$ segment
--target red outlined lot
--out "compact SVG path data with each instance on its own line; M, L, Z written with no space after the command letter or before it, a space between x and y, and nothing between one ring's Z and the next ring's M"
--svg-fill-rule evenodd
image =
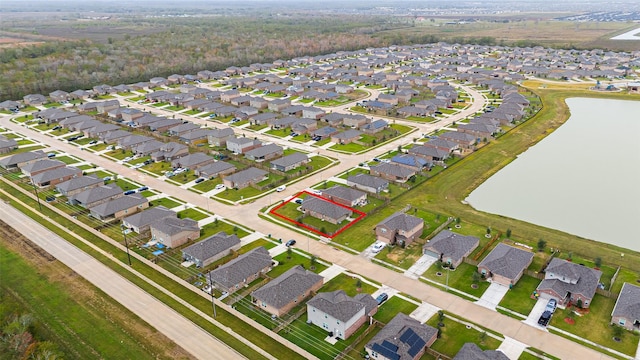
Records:
M350 207L340 204L336 202L317 195L309 192L305 190L293 196L288 200L279 205L272 209L269 213L285 220L292 223L325 237L331 238L335 237L359 221L366 216L366 213ZM347 224L332 235L326 234L310 226L297 221L296 220L278 213L277 211L284 206L302 194L306 194L331 203L333 204L347 209L358 215L358 217Z

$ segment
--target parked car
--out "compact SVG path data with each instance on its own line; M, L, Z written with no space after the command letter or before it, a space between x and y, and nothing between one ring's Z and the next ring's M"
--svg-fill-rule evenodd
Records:
M293 201L297 204L302 204L303 202L303 200L298 198L299 199L296 199Z
M167 171L165 174L166 177L171 177L175 175L174 172L171 171Z
M277 192L281 192L285 190L286 188L286 186L284 185L280 185L282 186L278 186L276 189Z
M299 134L294 132L292 132L291 131L290 136L293 137L299 136Z
M132 158L134 157L130 156L125 158L124 157L123 162L128 162L134 159Z
M56 198L53 196L49 196L51 195L47 196L46 197L46 202L50 202L55 201Z
M144 187L139 187L141 188L137 189L137 192L142 192L147 190L150 188L147 186L142 186Z
M142 168L140 167L144 166L144 163L139 163L137 164L136 164L132 167L135 169Z
M545 310L541 316L538 321L538 324L544 327L546 327L548 324L551 318L552 314L550 311Z
M48 158L52 158L56 156L56 153L48 153L47 156Z
M199 178L195 180L196 185L197 183L201 183L201 182L205 181L205 178Z
M224 189L225 187L225 185L223 184L219 184L215 186L215 190L217 190Z
M557 307L557 303L556 299L550 299L547 304L545 308L545 311L548 311L552 313L552 315L555 311Z
M377 242L373 245L372 250L373 251L371 252L376 253L380 252L384 248L386 244L381 242Z
M296 244L296 240L295 239L291 239L287 241L285 245L288 247L290 247Z
M124 195L130 195L136 193L136 190L128 190L124 192Z
M97 144L98 141L97 140L93 140L89 142L89 145L92 145Z
M389 298L387 293L382 293L377 296L376 300L378 304L379 305L380 305Z
M54 126L52 129L52 131L58 130L61 129L61 126L57 125L58 126Z

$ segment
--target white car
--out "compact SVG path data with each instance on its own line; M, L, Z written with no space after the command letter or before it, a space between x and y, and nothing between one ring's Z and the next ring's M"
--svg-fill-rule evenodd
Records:
M217 190L224 189L225 187L225 185L223 184L219 184L215 186L215 190Z
M385 248L386 244L381 242L376 242L372 247L372 252L374 253L378 253Z
M276 188L277 193L278 192L281 192L285 190L286 188L286 186L284 185L282 185Z
M174 169L174 174L179 174L187 171L187 169L183 168L179 168L175 170Z
M127 157L123 159L123 162L128 162L134 159L132 158L134 157L129 156L131 157Z
M136 164L132 167L135 169L142 168L140 167L144 166L144 163L139 163L137 164Z
M316 195L322 195L322 191L316 189L312 189L311 192Z

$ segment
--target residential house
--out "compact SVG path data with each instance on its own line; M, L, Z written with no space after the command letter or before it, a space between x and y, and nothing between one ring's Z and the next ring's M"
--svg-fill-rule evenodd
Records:
M277 157L282 156L283 152L283 148L281 146L274 144L267 144L269 145L262 146L245 152L245 158L254 161L261 161L273 159Z
M579 305L584 308L588 308L594 296L599 285L602 272L588 267L555 257L551 261L546 267L544 280L538 285L537 290L541 297L546 298L555 298L559 305L566 305L570 304Z
M74 195L84 191L104 184L104 180L97 177L93 175L87 176L80 176L58 184L56 185L56 189L62 196L70 197Z
M182 255L183 261L191 262L195 264L197 268L205 267L214 262L228 255L233 251L239 250L241 246L240 240L236 234L232 234L230 235L224 232L220 232L189 246L182 250Z
M133 135L129 134L129 136L118 139L118 145L122 148L126 150L130 150L137 146L150 141L155 140L154 138L142 135Z
M95 102L96 107L95 108L98 113L103 114L107 114L108 112L112 110L120 107L120 105L119 101L114 99L115 100L110 100L99 102Z
M67 101L69 97L69 93L65 91L59 90L57 90L50 93L49 92L49 97L52 102L57 102L61 103Z
M61 167L42 172L35 175L31 176L32 183L39 187L44 187L53 186L71 179L82 176L82 170L74 167Z
M281 316L287 313L293 308L298 305L322 287L324 279L323 277L308 270L305 270L302 266L297 265L271 281L251 294L253 303L261 309L276 316Z
M420 218L406 214L402 212L396 212L376 225L375 232L377 241L392 245L397 243L403 247L410 244L421 235L424 228L424 220Z
M126 195L106 202L89 209L91 216L104 221L114 219L118 219L145 209L150 205L147 199L139 194L133 194L131 195Z
M297 168L309 162L307 154L296 152L294 153L277 159L270 162L270 167L273 169L284 172Z
M346 206L353 207L358 205L362 205L366 204L367 200L367 195L366 193L352 188L346 187L340 185L336 185L326 190L322 190L322 197L326 198L332 201Z
M179 136L179 140L185 143L194 145L201 144L208 142L209 135L216 132L214 131L216 130L203 128L204 129L199 129L187 132Z
M277 112L281 112L285 109L291 106L291 101L288 99L275 99L277 100L270 101L268 104L268 108L270 111Z
M624 283L613 310L611 323L625 328L632 331L640 331L640 286L634 285L630 283Z
M129 229L137 234L141 234L150 231L151 224L166 218L176 218L177 216L176 212L170 210L163 206L155 206L127 217L123 218L122 223L123 227Z
M243 154L249 151L257 148L262 146L262 142L258 140L244 137L240 138L232 138L227 138L226 145L226 149L236 154Z
M257 183L263 180L268 176L268 172L254 167L251 167L246 169L230 175L223 177L223 183L227 188L232 189L241 189Z
M365 124L360 127L361 128L359 129L368 134L374 134L379 132L385 129L389 126L387 121L380 119L379 119L369 123Z
M96 138L98 138L104 134L108 133L109 132L118 130L120 127L116 125L112 124L108 124L100 123L102 124L97 124L97 125L90 128L84 130L83 133L85 137Z
M205 178L210 179L214 178L218 176L223 176L234 172L238 169L233 165L223 161L216 161L216 162L200 167L195 170L196 175Z
M105 133L98 136L99 139L105 143L110 144L116 143L121 139L125 138L131 135L131 133L127 131L121 130L113 130L115 131L110 131Z
M188 132L196 130L201 128L200 125L189 122L181 124L168 129L169 135L172 136L179 136Z
M435 148L444 151L448 154L452 153L453 151L458 150L460 146L456 143L455 142L439 138L435 138L437 139L431 139L422 146Z
M482 350L477 344L473 343L465 343L452 360L509 360L509 357L501 351L495 350Z
M363 126L369 122L369 120L363 115L359 115L343 114L343 116L342 121L344 126L355 128L359 128Z
M316 107L310 106L312 107L305 107L302 111L302 117L307 118L318 120L323 116L326 114L324 110Z
M77 205L86 208L90 208L114 199L124 196L124 192L119 186L115 184L109 184L93 187L73 195L68 198L68 202L72 205Z
M205 276L207 283L219 290L230 294L246 286L272 269L273 261L266 248L261 246L241 255L225 264L210 272Z
M409 154L415 155L421 157L430 162L441 163L445 160L449 158L450 154L449 152L435 147L418 145L419 146L414 146L408 150Z
M372 193L378 194L388 189L389 182L387 180L377 177L366 174L360 174L347 177L347 185L353 187Z
M482 124L472 123L466 124L460 123L457 128L457 131L463 133L467 133L475 137L480 140L490 139L498 130L498 128L494 126Z
M0 134L0 154L4 154L9 153L14 150L18 148L18 144L16 140L12 139L8 139Z
M343 132L338 133L331 136L331 141L338 144L348 144L355 141L359 140L362 134L362 132L354 129L350 129Z
M64 162L56 160L45 159L29 163L24 165L20 168L23 174L27 176L33 177L33 176L46 171L64 167L67 165Z
M168 130L169 128L182 124L182 120L178 119L167 119L159 118L159 120L148 124L149 128L151 131L164 132Z
M150 228L152 239L170 248L176 248L186 243L191 240L194 240L200 237L200 228L197 221L187 218L182 219L175 217L168 217L161 219L159 219L150 224Z
M315 325L327 331L331 337L346 340L373 316L377 312L378 308L377 302L368 294L359 294L354 297L350 297L342 289L337 291L320 293L307 302L307 322Z
M336 204L314 196L308 196L302 202L301 209L305 214L333 224L339 224L353 214L353 211L345 206L341 206Z
M164 161L162 160L170 161L189 154L189 150L186 145L174 142L170 142L164 144L158 151L151 154L151 160L156 161Z
M418 171L429 170L433 165L432 163L421 157L407 154L400 154L395 156L391 159L391 163L399 165L405 167L414 171Z
M461 149L474 151L477 140L473 135L467 133L455 131L448 131L439 135L439 138L457 143Z
M465 257L469 256L474 249L479 245L479 240L477 237L458 234L448 230L443 230L426 243L423 247L423 254L429 255L444 263L449 264L452 268L456 268L461 264Z
M212 129L213 131L208 134L208 143L213 146L219 147L223 147L227 145L227 140L228 140L234 137L234 133L233 129L229 128L224 128L222 129Z
M425 352L426 348L430 347L436 340L438 336L438 329L422 323L402 313L398 313L395 317L384 326L365 346L366 351L372 359L383 360L417 360L421 358Z
M400 165L389 163L382 163L375 166L370 167L370 174L374 176L378 176L383 178L389 180L402 183L408 181L410 177L414 176L416 173L416 171Z
M253 125L265 125L272 124L278 117L276 113L268 112L264 113L261 113L254 115L249 118L250 123Z
M312 131L311 134L314 137L319 137L321 141L323 139L329 138L338 133L340 131L339 130L330 126L326 126Z
M478 264L478 271L485 277L497 283L507 286L511 286L515 285L532 261L534 253L502 243L500 243Z
M19 102L11 100L8 100L0 102L0 109L2 110L15 111L19 110L21 106Z
M164 144L164 143L161 142L156 140L150 140L152 141L145 142L136 146L132 148L132 150L136 155L145 156L149 155L158 151L163 148Z
M19 153L5 157L0 160L0 167L6 170L16 170L22 168L22 167L37 161L43 160L48 158L46 154L40 150L34 151Z
M192 170L195 170L203 166L211 164L215 162L214 158L201 152L195 152L195 153L183 156L176 159L171 162L171 166L174 168L184 168Z
M24 104L30 106L38 106L47 103L47 99L44 95L38 94L29 94L25 96L24 95L23 100Z

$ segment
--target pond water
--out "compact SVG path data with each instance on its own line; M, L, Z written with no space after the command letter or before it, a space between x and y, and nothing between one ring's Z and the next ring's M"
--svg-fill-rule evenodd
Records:
M571 98L566 100L572 114L567 122L553 133L523 153L515 160L486 181L470 194L466 201L476 209L513 218L556 229L590 239L640 251L640 148L640 101Z

